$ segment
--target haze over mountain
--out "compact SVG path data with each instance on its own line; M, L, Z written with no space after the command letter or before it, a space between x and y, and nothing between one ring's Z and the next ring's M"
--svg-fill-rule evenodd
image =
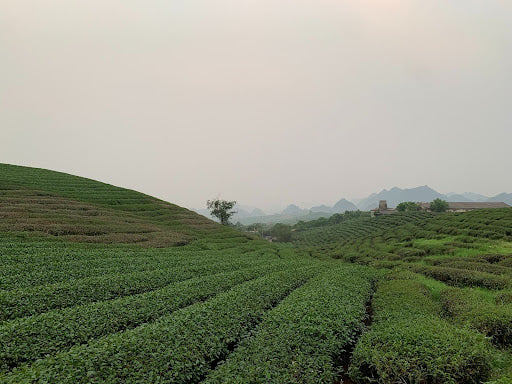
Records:
M428 202L438 198L451 202L470 202L474 201L483 202L485 201L504 202L511 205L512 201L512 194L503 193L493 197L489 197L479 194L469 192L461 193L454 193L442 194L425 185L419 187L407 189L402 189L395 187L389 190L385 189L378 193L371 195L357 203L357 207L361 210L366 211L377 207L380 200L386 200L389 207L395 207L401 202L405 201L424 202Z
M238 222L250 217L258 217L268 215L264 211L258 208L250 206L242 205L237 203L234 208L236 212L231 219L232 222ZM205 208L200 209L192 209L196 212L211 219L216 219L211 216L209 210Z
M504 202L512 206L512 193L502 193L493 197L486 200L486 201L493 202Z
M402 188L394 187L389 190L385 189L377 193L373 193L366 198L349 200L342 198L332 206L324 204L314 206L310 208L303 208L296 204L290 204L279 213L266 215L261 209L237 204L235 208L237 212L232 219L233 222L239 222L245 225L256 223L275 223L279 222L284 223L293 224L301 220L305 221L317 219L321 217L327 217L333 214L359 210L364 211L368 211L377 207L380 200L386 200L389 207L395 207L402 201L429 202L437 198L445 200L449 202L504 202L512 206L512 193L502 193L492 197L470 192L458 193L454 192L443 194L433 189L426 185L418 187L401 189ZM195 210L195 211L208 217L210 217L208 210L204 209Z
M335 204L331 207L324 205L316 206L311 208L310 211L314 212L335 213L343 213L346 211L354 211L358 209L356 205L349 201L344 198L342 198Z
M266 211L277 210L293 202L314 202L309 206L330 205L342 197L358 197L393 186L435 185L441 191L472 191L491 196L510 189L508 155L512 138L510 103L512 84L512 7L508 0L466 1L362 1L358 0L248 1L81 1L49 0L42 2L20 0L2 2L0 50L4 57L0 79L4 92L0 104L0 153L2 162L54 169L131 188L183 206L202 208L206 200L219 195L229 200L248 202Z
M481 202L487 201L489 198L490 197L486 196L476 193L468 192L463 192L465 193L461 193L460 195L470 200L470 201ZM453 195L457 195L454 193L449 193L448 196L453 197Z

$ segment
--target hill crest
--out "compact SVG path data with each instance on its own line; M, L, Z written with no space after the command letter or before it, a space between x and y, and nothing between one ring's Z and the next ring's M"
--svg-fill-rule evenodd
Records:
M72 241L100 243L126 243L150 246L171 246L182 245L203 236L228 230L208 219L189 210L141 193L93 180L50 170L4 164L0 164L0 232L28 232L42 236L56 236Z

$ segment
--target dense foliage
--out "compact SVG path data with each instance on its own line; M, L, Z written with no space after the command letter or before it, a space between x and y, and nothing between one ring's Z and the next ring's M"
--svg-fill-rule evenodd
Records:
M225 292L203 303L198 303L169 315L164 316L151 324L101 338L82 346L77 346L67 351L46 359L36 361L32 366L15 370L7 379L7 383L17 383L30 380L36 382L74 383L84 382L118 382L129 383L152 382L198 382L208 373L217 360L222 359L229 353L231 347L247 335L260 320L263 312L273 307L293 290L306 282L314 273L314 269L305 267L274 273L246 283Z
M344 221L338 224L294 232L293 240L297 245L306 246L310 246L325 245L376 234L382 233L394 227L401 226L407 223L416 223L426 219L433 215L423 212L409 212L392 215L384 215L373 218L365 217Z
M456 327L440 317L440 308L432 299L427 289L422 283L407 275L405 279L400 277L385 281L380 284L373 302L374 320L371 330L362 336L354 352L351 370L352 377L360 382L401 383L443 383L447 384L468 383L479 383L486 378L490 368L490 351L486 339L478 333Z
M207 377L205 383L273 383L277 384L294 382L315 384L333 382L339 375L339 362L349 359L348 353L356 341L364 326L363 322L368 316L365 305L370 298L373 282L377 276L376 270L344 265L332 265L329 271L322 273L288 296L280 305L268 312L252 338L246 339L238 349L216 370Z
M421 210L421 208L419 204L414 202L409 201L407 202L402 202L397 205L396 209L400 212L413 211L417 211Z
M437 198L438 199L434 199L430 204L430 210L434 212L445 212L448 208L449 207L448 203L444 200Z
M340 213L334 214L328 217L322 217L315 220L304 221L300 221L292 227L296 230L303 230L333 225L337 224L354 219L366 217L370 217L370 213L361 211L347 211L344 213Z

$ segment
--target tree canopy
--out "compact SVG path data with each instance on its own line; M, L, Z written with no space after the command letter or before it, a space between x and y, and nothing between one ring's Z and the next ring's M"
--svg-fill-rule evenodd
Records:
M211 215L219 219L222 225L229 225L229 219L237 212L232 210L236 203L236 201L229 201L217 199L212 200L207 200L207 209L210 211Z
M281 242L287 242L291 241L292 235L291 226L289 225L284 224L280 223L276 223L271 230L271 234L276 238L276 241Z
M402 202L397 205L397 210L401 212L419 211L421 208L419 204L411 201L406 201L408 202Z
M436 212L444 212L448 209L449 205L446 201L438 198L431 202L430 207L431 211Z

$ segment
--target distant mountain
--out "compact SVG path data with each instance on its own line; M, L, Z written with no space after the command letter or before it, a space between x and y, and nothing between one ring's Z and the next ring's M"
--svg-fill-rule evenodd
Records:
M312 212L317 213L321 212L334 214L337 213L343 213L346 211L357 211L358 209L356 205L355 205L351 202L343 198L337 202L334 206L330 207L326 205L322 205L313 207L309 210Z
M407 189L403 189L396 187L389 190L385 189L378 193L374 193L367 197L362 199L354 199L352 202L342 198L331 207L325 204L312 207L311 209L304 209L294 204L290 204L280 213L267 215L259 208L237 204L234 209L238 212L231 219L232 223L240 222L246 225L256 223L281 223L294 224L301 220L304 221L314 220L322 217L328 217L333 214L359 210L366 211L377 208L380 200L386 200L389 207L395 207L402 201L429 202L437 198L452 202L504 202L512 206L512 193L502 193L493 197L489 197L479 194L470 192L442 194L425 185L419 187ZM217 220L211 217L207 209L194 210L194 211L211 219Z
M446 194L446 196L454 201L457 199L462 202L466 201L473 202L483 202L487 201L490 197L479 194L470 192L465 192L460 194L454 193L450 193Z
M283 215L296 215L307 214L308 212L308 210L301 209L301 208L294 204L290 204L280 213Z
M424 186L408 189L402 189L395 187L390 190L385 189L376 194L373 194L366 198L360 201L357 205L358 208L363 211L368 211L372 209L377 208L380 200L386 200L389 207L396 207L399 203L404 201L425 202L431 201L437 198L446 199L447 197L425 185Z
M457 194L453 193L454 194L446 194L444 200L451 202L472 202L475 201L461 194Z
M266 215L264 211L258 208L256 208L251 211L251 215L252 217L257 216L262 216Z
M353 203L343 198L342 197L332 208L332 212L335 213L343 213L346 211L356 211L358 210L357 206Z
M239 221L243 221L245 219L253 217L257 217L266 216L265 212L258 208L253 208L253 207L236 204L234 208L236 212L230 220L231 222L235 223ZM219 220L216 218L211 216L208 209L191 209L194 211L206 217L215 221Z
M333 208L325 205L320 205L322 206L316 206L311 208L310 211L313 212L318 212L333 213Z
M507 204L512 206L512 193L502 193L500 194L499 194L486 200L486 201L491 202L504 202Z
M231 221L236 223L237 222L242 220L242 219L259 216L263 216L266 214L261 209L248 206L240 205L241 204L236 204L234 208L236 212L233 216L231 220Z
M369 197L359 200L357 206L360 210L365 211L372 209L377 208L380 200L386 200L389 207L396 207L399 203L404 201L425 202L429 202L437 198L445 200L449 202L504 202L512 206L512 194L503 193L490 198L480 194L470 192L460 193L452 193L442 194L427 186L423 186L409 189L402 189L395 187L390 190L385 189L379 193L370 195Z
M195 212L212 220L217 220L211 216L209 210L207 209L197 209L191 208L191 210Z
M483 201L481 202L486 201L490 198L487 196L485 196L480 194L468 192L466 192L462 194L462 195L474 201L478 202Z

